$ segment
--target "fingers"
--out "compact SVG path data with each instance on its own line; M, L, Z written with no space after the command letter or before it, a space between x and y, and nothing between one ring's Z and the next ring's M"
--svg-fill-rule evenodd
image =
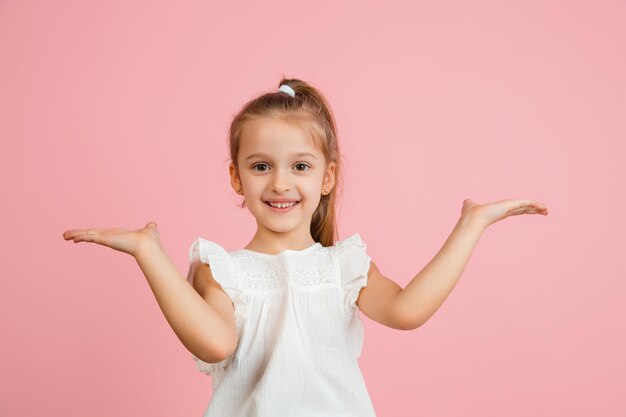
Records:
M546 215L548 214L548 210L546 205L533 200L527 199L522 199L516 200L509 199L505 200L508 204L507 216L512 216L526 214L541 214Z
M534 214L548 214L548 209L546 204L540 203L536 201L530 200L530 208L529 206L530 211Z
M83 241L92 241L92 232L89 230L84 230L73 234L72 239L75 243L77 243Z
M81 241L96 242L96 244L99 240L99 237L104 229L72 229L64 232L62 237L66 240L72 240L76 243Z
M75 237L83 233L89 229L72 229L70 230L66 230L63 234L63 238L66 240L71 240Z
M519 208L522 212L517 214L539 214L548 215L548 209L546 205L532 200L526 200L525 204L521 205Z

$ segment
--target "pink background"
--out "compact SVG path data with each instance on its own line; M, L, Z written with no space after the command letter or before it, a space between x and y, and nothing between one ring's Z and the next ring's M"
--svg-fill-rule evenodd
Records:
M183 275L187 269L189 244L199 235L219 242L230 251L245 246L254 232L254 220L228 184L226 134L231 118L250 97L276 88L282 74L306 80L323 90L335 111L346 162L345 191L340 210L340 239L359 231L382 272L403 287L430 261L452 230L465 197L483 203L509 198L530 198L549 205L549 216L516 216L495 224L484 233L459 283L445 303L425 325L408 333L387 328L363 316L365 342L360 363L378 416L625 416L625 269L626 5L623 1L531 1L309 2L19 1L0 1L0 154L3 273L0 294L0 416L201 416L210 397L210 379L197 371L187 351L169 327L139 267L130 256L94 244L65 242L63 230L93 227L142 228L149 220L157 221L164 245Z

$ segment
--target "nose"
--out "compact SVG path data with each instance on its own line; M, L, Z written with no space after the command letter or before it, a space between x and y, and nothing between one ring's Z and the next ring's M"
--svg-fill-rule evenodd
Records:
M289 177L289 173L286 173L279 169L276 169L272 181L272 190L278 192L282 192L289 191L291 187Z

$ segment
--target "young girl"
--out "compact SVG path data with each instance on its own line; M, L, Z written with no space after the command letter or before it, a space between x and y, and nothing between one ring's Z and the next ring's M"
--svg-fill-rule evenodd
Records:
M382 274L366 252L366 246L358 232L338 242L335 206L342 167L333 114L322 94L306 82L295 79L282 79L279 89L249 101L233 119L230 129L230 183L257 221L257 231L245 248L229 252L215 242L199 237L191 244L189 272L185 281L161 246L156 224L150 221L143 229L129 231L122 229L82 229L65 231L63 239L98 243L132 255L143 272L167 320L196 363L199 370L213 377L213 395L203 416L237 417L376 416L358 365L364 334L358 311L389 328L414 330L429 319L452 291L483 231L490 225L511 215L548 213L546 205L530 200L506 200L480 205L465 199L456 227L432 261L403 288Z

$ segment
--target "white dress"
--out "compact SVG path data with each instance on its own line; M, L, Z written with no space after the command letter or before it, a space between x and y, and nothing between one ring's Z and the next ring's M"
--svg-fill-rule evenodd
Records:
M212 377L213 393L203 417L375 417L375 412L357 361L360 355L363 341L363 328L356 300L362 287L366 286L370 260L360 234L356 233L328 248L316 243L302 250L287 250L271 255L244 249L228 252L217 243L198 237L190 247L190 262L200 261L210 265L213 277L233 301L239 341L235 352L223 362L207 363L192 355L198 370ZM192 281L191 268L187 280Z

